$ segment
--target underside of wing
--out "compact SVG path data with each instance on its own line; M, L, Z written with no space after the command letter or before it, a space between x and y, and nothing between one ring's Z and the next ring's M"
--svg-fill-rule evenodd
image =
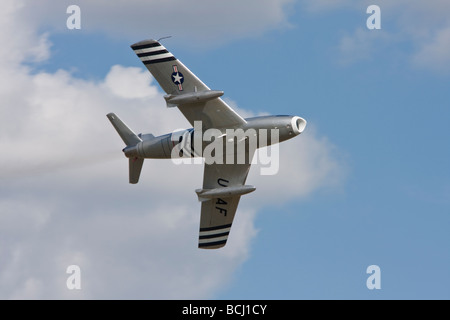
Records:
M200 201L202 200L199 236L199 248L215 249L225 246L241 196L242 195L254 191L255 187L244 185L250 168L250 163L242 164L217 164L205 164L203 189L196 191Z
M229 235L235 214L240 198L240 196L232 196L234 197L215 198L202 202L199 236L199 248L214 249L225 246Z
M168 106L177 106L193 127L195 121L202 121L202 125L204 130L211 128L229 128L245 124L247 122L239 115L219 97L209 93L216 92L211 90L180 61L156 40L145 40L134 44L130 46L158 82L163 90L168 94L166 98ZM203 97L208 94L211 99L188 99L197 94Z

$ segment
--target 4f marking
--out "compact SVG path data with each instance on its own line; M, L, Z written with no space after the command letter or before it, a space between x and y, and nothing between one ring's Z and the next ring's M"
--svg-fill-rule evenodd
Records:
M215 209L219 210L219 213L225 215L223 216L227 216L227 209L226 209L222 207L221 206L226 206L227 204L228 203L224 200L220 198L217 198L216 205ZM227 187L229 182L228 180L221 178L220 177L217 181L218 184L223 187ZM220 206L216 206L218 205L222 205Z

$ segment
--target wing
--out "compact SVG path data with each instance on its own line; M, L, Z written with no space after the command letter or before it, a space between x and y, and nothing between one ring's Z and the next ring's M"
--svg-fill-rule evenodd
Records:
M194 127L194 121L202 121L202 128L205 130L209 128L221 128L226 127L230 128L236 126L242 125L247 122L240 116L219 97L224 93L220 91L212 91L171 53L157 41L153 40L145 40L134 44L131 47L167 94L166 98L168 106L177 106L191 124Z
M254 191L254 186L244 186L250 167L251 163L239 164L215 164L205 164L203 186L203 190L196 190L200 201L202 201L201 212L199 236L199 248L213 249L222 247L226 244L241 195Z

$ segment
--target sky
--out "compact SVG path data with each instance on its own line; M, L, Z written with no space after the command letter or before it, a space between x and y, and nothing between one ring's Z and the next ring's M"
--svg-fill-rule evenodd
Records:
M450 137L450 22L447 16L449 1L268 0L228 1L135 0L55 1L4 0L0 16L0 140L0 299L450 299L450 151L447 143ZM203 171L202 165L176 165L169 160L146 160L138 185L128 185L128 164L121 151L123 144L105 116L111 111L119 115L134 131L161 135L190 125L177 109L166 109L162 90L129 46L147 38L165 38L161 43L212 89L225 91L223 99L241 115L288 114L304 117L309 123L302 134L279 145L280 167L276 175L260 175L259 164L252 167L246 184L256 185L256 191L242 197L226 247L218 250L197 249L200 204L193 190L201 187ZM80 9L81 29L67 29L67 8L75 3ZM368 6L379 5L381 29L368 29ZM67 267L79 266L81 288L69 290ZM377 274L367 273L368 266L379 266ZM368 289L372 280L381 287Z

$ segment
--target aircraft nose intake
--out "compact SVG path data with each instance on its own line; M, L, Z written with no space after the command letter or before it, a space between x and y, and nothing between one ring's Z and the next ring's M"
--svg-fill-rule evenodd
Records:
M300 117L296 116L292 118L292 120L291 125L294 132L297 135L303 132L305 128L307 123L305 119L304 119Z

